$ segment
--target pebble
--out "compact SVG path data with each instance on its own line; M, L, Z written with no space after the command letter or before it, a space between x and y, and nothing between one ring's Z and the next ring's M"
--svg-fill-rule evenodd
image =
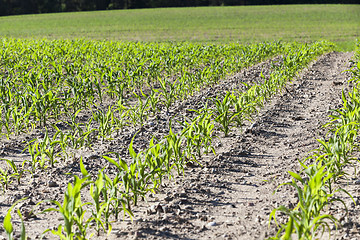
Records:
M164 212L164 210L162 206L158 203L158 204L151 205L150 209L148 210L148 214L160 213Z
M261 218L258 214L255 218L255 222L260 223L261 222Z
M234 223L232 221L228 220L226 220L225 223L225 225L230 226L232 226Z
M55 181L51 181L51 179L48 183L48 186L51 187L57 187L58 185Z
M354 184L359 185L360 185L360 179L359 179L355 181Z
M187 197L187 194L185 192L181 192L179 195L179 197L183 197L181 198Z
M170 196L166 196L164 199L165 201L170 202L173 198Z
M217 224L214 220L213 222L209 222L206 226L211 227L213 227L217 225Z
M157 207L158 207L158 204L154 204L150 206L150 210L153 212L155 212Z
M144 219L142 218L137 218L133 220L135 221L133 222L137 223L144 222Z
M159 231L164 232L168 232L168 228L164 226L160 228L159 227Z

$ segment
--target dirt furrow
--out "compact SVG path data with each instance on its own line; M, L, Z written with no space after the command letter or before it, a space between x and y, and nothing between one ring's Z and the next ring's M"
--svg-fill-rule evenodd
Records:
M309 151L318 147L316 139L325 137L326 130L320 127L328 121L329 110L340 106L342 89L346 90L349 74L342 71L347 70L352 53L337 53L333 52L321 57L302 73L300 77L290 85L278 96L273 99L260 113L253 125L244 132L239 131L226 138L222 138L217 152L217 156L204 159L204 168L197 167L189 168L185 173L185 177L178 177L173 183L169 182L167 186L162 188L160 194L150 198L148 203L139 208L135 215L135 224L118 226L114 234L118 236L152 239L166 238L183 239L262 239L274 235L275 231L274 224L268 229L268 220L271 210L281 204L290 206L296 203L295 191L290 188L282 187L276 194L272 193L278 185L289 179L287 172L297 170L299 165L297 160L305 157Z

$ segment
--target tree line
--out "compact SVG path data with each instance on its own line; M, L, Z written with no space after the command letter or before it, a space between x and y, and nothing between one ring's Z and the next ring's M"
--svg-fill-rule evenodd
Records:
M149 8L170 7L184 7L207 6L223 6L246 5L259 5L278 4L327 3L357 3L357 0L0 0L0 16L10 15L27 14L47 13L58 12L90 11L99 10L124 9Z

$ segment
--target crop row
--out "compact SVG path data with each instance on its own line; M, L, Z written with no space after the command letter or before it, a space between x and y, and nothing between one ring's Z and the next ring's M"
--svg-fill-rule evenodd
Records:
M111 105L116 118L126 118L135 125L142 125L148 114L154 114L164 107L168 110L174 101L191 95L202 87L213 84L226 75L276 54L285 51L286 46L280 42L249 45L232 44L228 45L204 45L185 43L178 44L174 43L138 43L98 42L82 40L74 41L57 40L51 41L18 40L14 39L2 39L0 51L0 71L1 75L0 84L0 111L2 119L0 127L1 133L9 137L13 134L17 135L31 130L36 127L43 127L59 121L71 121L73 116L80 111L89 110L94 112L94 119L99 123L107 113L107 106ZM115 120L120 129L123 123Z
M301 170L297 173L289 171L292 181L280 185L290 185L296 189L298 198L298 204L293 208L289 208L281 206L273 210L270 216L270 222L273 218L277 225L276 216L276 212L280 211L288 217L288 220L280 226L277 235L270 239L291 239L294 234L297 239L316 239L326 231L331 235L331 222L338 228L340 224L339 220L326 211L327 207L337 202L343 204L347 212L345 202L335 194L339 192L344 192L354 200L350 194L345 190L339 187L337 183L342 179L347 178L349 174L345 171L345 167L352 166L356 169L355 164L359 159L355 157L359 149L358 139L360 128L360 46L359 44L355 56L354 67L350 70L352 73L352 80L353 88L348 93L342 92L342 99L343 103L341 108L334 110L334 114L330 115L331 121L325 125L329 130L327 139L318 139L320 146L313 154L300 162Z
M246 91L242 92L233 91L209 100L205 108L195 111L195 117L181 123L182 129L178 132L173 132L169 121L169 133L161 140L152 139L147 149L135 153L132 140L128 148L131 161L127 162L116 153L110 153L102 156L117 169L115 175L108 174L105 169L101 169L95 177L90 175L80 160L80 165L82 177L74 175L74 183L69 183L64 195L63 202L51 201L55 206L44 211L57 211L61 213L64 219L64 224L59 225L57 230L50 231L62 239L86 239L92 236L88 231L91 223L95 223L95 229L98 234L102 231L111 232L111 222L118 219L120 213L132 216L132 206L137 204L138 199L145 198L148 192L156 192L164 177L172 177L175 171L179 174L183 173L184 168L188 162L200 163L201 155L215 150L212 145L213 134L215 129L221 130L226 137L233 127L242 127L245 121L249 120L268 99L275 94L305 66L316 57L331 49L332 45L326 42L318 42L311 44L288 44L282 49L285 53L282 58L282 64L274 67L270 77L257 84L246 85ZM46 163L52 165L56 163L55 156L57 145L64 149L60 154L68 154L69 143L74 144L69 147L78 146L75 137L84 132L84 126L75 126L79 124L76 117L80 110L69 112L69 118L73 118L73 125L69 124L70 128L70 134L60 129L55 124L51 125L58 130L52 137L46 130L43 140L31 142L27 147L32 159L28 162L31 167L27 171L34 172L39 166L45 170ZM106 113L100 114L101 109L96 111L88 126L91 126L91 121L99 121L99 126L96 131L105 139L109 134L106 127L102 130L100 129L107 124L111 127L115 124L113 107L109 106ZM9 171L3 172L1 182L6 185L14 178L19 181L25 169L19 169L11 160L7 160ZM4 221L4 226L9 238L12 238L11 207ZM92 202L82 203L81 196L87 193L91 194ZM92 139L85 139L79 146L84 147L83 143L91 143ZM92 129L85 127L90 132L85 135L91 137ZM102 93L107 91L105 85L100 88ZM85 212L90 212L91 216L87 218ZM124 118L118 117L119 122ZM172 89L165 88L167 92ZM267 46L273 48L272 44ZM279 46L280 42L274 45ZM257 56L257 51L253 54Z
M254 44L245 46L237 44L223 45L204 45L184 43L180 44L166 43L161 44L143 43L98 42L81 40L77 41L42 41L7 39L2 40L0 69L2 77L0 81L0 134L8 138L25 133L31 133L36 127L45 133L42 138L29 141L25 150L32 157L25 163L30 167L29 172L34 173L36 169L54 165L59 160L73 158L73 150L90 147L99 140L103 142L112 138L114 133L118 134L127 127L141 127L149 117L171 107L174 102L192 94L200 88L216 82L227 74L274 55L288 50L291 46L279 42ZM90 115L86 121L81 121L79 115Z

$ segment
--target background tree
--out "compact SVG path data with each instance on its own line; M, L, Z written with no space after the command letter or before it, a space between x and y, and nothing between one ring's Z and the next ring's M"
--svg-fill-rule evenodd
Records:
M358 0L0 0L0 16L20 14L32 14L41 13L60 12L64 11L68 12L79 11L90 11L97 10L118 9L151 8L166 7L181 7L204 6L215 6L252 5L284 4L293 4L334 3L353 4L358 3Z

